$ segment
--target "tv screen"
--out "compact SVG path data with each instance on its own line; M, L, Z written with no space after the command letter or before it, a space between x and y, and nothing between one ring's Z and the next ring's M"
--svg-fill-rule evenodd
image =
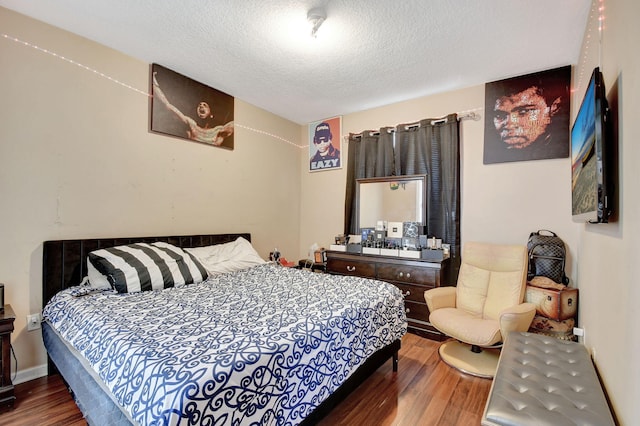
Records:
M581 222L600 223L607 222L612 211L611 162L611 149L608 134L608 107L603 79L600 71L597 66L593 72L571 131L572 189L572 216L574 221Z

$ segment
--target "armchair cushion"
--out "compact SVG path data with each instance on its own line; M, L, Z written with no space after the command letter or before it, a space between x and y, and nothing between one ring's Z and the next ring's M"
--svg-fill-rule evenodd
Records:
M526 275L528 263L526 247L517 245L500 245L472 242L468 242L464 249L457 286L457 307L486 318L497 320L500 312L504 309L523 302L526 285Z
M425 291L425 299L430 312L429 321L437 329L445 334L468 344L487 347L500 343L508 331L527 331L535 313L535 306L528 304L522 304L525 292L528 261L526 247L522 245L503 245L468 242L464 247L458 280L456 288L443 287Z
M432 312L439 309L448 307L452 308L456 306L456 287L436 287L431 289L424 292L425 301L426 301L429 311Z
M521 303L523 304L516 305L502 311L499 317L500 328L502 336L507 336L512 331L524 332L528 330L532 322L536 312L536 306L531 303Z
M484 319L479 316L471 314L461 309L451 308L442 308L431 313L429 319L432 325L443 333L467 344L476 345L485 347L494 345L502 341L502 336L500 330L499 322L491 319Z

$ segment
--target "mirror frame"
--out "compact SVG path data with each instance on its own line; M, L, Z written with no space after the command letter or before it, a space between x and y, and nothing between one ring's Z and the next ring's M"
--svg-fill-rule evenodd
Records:
M356 226L359 232L361 232L360 219L360 185L368 183L382 183L386 182L390 183L395 182L399 183L413 181L421 181L423 189L422 206L421 205L422 217L421 219L422 225L426 225L427 207L426 192L427 178L427 174L420 174L416 175L390 176L384 177L366 178L356 179L356 213L355 217L356 221Z

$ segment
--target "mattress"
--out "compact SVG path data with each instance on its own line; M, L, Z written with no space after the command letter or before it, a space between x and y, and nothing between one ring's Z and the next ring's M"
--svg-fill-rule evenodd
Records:
M44 309L43 318L68 349L79 355L79 365L83 365L133 424L270 424L297 425L337 389L370 355L405 335L407 326L402 295L396 287L388 283L355 277L319 274L266 264L234 273L218 275L201 284L124 295L109 291L74 297L77 287L64 290L54 296Z
M128 415L110 395L109 391L100 379L88 365L82 356L64 341L60 336L47 322L42 322L42 328L43 340L49 356L55 363L66 384L73 390L72 394L76 403L89 425L130 426L134 423Z

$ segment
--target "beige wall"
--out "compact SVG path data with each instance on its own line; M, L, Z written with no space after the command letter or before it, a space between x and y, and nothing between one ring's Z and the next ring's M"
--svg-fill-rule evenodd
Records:
M589 24L578 65L573 74L588 79L594 67L600 65L604 77L610 105L617 117L619 152L619 214L616 223L593 225L579 225L576 252L579 260L576 278L580 287L580 319L586 331L585 344L591 351L621 423L630 425L637 424L640 417L640 407L637 402L640 398L640 332L637 326L640 302L640 291L636 269L640 263L640 250L638 246L640 211L640 192L638 184L638 172L640 129L638 118L640 111L640 60L637 55L640 30L636 22L640 14L640 4L635 0L606 0L602 2L594 1L594 8L603 6L604 24L602 36L598 36L598 14L594 13ZM585 89L586 81L573 98L574 117Z
M0 38L0 200L0 282L5 283L5 299L15 310L17 317L12 338L20 370L19 381L38 374L46 359L40 331L26 332L26 315L41 311L41 283L42 241L52 239L157 235L248 231L252 233L254 244L264 258L275 245L285 254L296 253L299 242L299 160L301 148L270 136L246 129L250 127L298 144L300 126L259 109L237 99L235 111L236 130L235 149L231 151L147 132L148 100L146 96L63 60L5 38ZM4 33L65 56L143 91L148 89L149 65L79 37L0 8L0 27Z

